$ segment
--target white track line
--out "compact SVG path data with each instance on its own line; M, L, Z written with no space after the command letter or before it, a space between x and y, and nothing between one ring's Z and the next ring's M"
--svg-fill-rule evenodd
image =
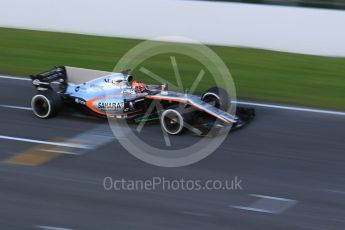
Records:
M251 196L255 196L253 197L261 198L250 205L248 206L244 206L230 205L230 207L243 210L259 212L265 213L278 214L282 213L296 204L298 203L296 202L298 201L285 198L276 197L264 195L252 194L248 194Z
M0 79L5 79L16 80L31 81L31 79L26 77L21 77L7 76L0 76Z
M71 230L73 229L59 227L49 226L39 225L34 226L37 228L48 230Z
M32 110L32 108L28 107L15 106L9 105L1 105L0 103L0 107L3 108L19 109L22 110Z
M290 199L277 197L263 195L253 194L248 194L251 196L262 198L275 200L284 201L295 201Z
M0 139L4 139L9 140L26 142L40 144L52 145L57 146L67 147L85 149L89 149L91 148L87 145L86 145L71 143L54 142L38 140L23 138L8 136L0 135Z
M237 101L237 104L242 105L248 105L260 107L272 108L277 109L288 110L304 112L308 112L324 114L335 115L345 116L345 112L336 111L328 110L317 109L311 108L298 107L292 106L287 106L279 105L267 104L252 102Z
M238 101L234 103L236 103L240 105L248 105L253 106L270 108L277 109L287 110L304 112L308 112L324 114L335 115L345 116L345 112L328 110L301 107L293 106L276 105L272 104L267 104L254 102ZM31 81L31 79L26 77L20 77L4 76L0 76L0 79L2 79L20 80L27 81ZM7 108L15 108L15 106L12 106L8 105ZM3 106L0 105L0 107L4 107L7 105ZM20 109L20 107L17 108Z
M256 208L247 207L243 206L239 206L231 205L230 207L243 210L252 211L265 213L269 213L274 214L274 212L266 209Z

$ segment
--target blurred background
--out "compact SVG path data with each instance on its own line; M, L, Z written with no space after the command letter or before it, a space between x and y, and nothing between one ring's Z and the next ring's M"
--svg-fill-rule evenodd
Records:
M279 5L288 6L309 7L315 8L336 9L345 9L345 1L343 0L220 0L219 1L230 2L249 3L258 4ZM210 0L213 1L218 1L218 0Z

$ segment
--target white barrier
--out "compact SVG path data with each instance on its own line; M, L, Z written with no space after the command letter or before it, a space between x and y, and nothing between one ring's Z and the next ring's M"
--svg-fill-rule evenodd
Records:
M333 56L345 56L345 11L273 6L216 2L195 1L159 0L128 0L124 1L110 0L8 0L2 2L0 8L0 27L6 27L23 28L110 36L147 39L160 36L184 36L208 44L251 47L300 53Z

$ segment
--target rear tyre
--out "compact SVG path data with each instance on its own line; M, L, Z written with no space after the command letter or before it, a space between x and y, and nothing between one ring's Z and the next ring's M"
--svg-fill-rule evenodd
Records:
M163 111L160 117L160 122L162 127L165 132L171 135L178 135L184 133L186 130L185 126L186 118L186 114L185 116L182 112L181 113L182 109L176 108L167 108L169 109Z
M231 100L226 90L223 89L219 87L212 87L203 93L201 97L201 100L207 103L211 104L215 107L220 109L224 111L227 111L229 108Z
M61 99L60 97L55 91L51 90L47 90L38 93L32 98L31 102L31 106L34 114L38 117L42 119L45 119L53 117L60 111L61 105Z

